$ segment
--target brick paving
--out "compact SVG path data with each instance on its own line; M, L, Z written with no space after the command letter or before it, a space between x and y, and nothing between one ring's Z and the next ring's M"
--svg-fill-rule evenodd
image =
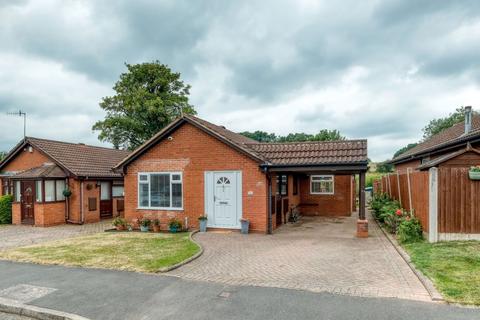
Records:
M227 285L246 285L284 288L372 297L391 297L414 300L431 301L429 294L416 276L374 222L370 223L370 235L368 239L355 238L356 216L346 218L304 217L300 223L286 225L277 230L274 235L253 234L242 235L237 232L217 232L197 233L194 238L203 245L205 252L200 258L178 269L172 271L168 274L187 279L223 283Z
M11 248L24 246L55 240L102 232L107 229L112 228L111 221L113 220L109 219L100 222L81 225L77 225L69 224L51 227L37 227L21 225L0 225L0 250L10 249Z

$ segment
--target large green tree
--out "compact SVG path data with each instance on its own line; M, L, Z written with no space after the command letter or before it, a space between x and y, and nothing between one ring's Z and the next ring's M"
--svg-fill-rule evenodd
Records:
M7 153L8 152L0 151L0 161L1 161L6 157Z
M418 145L418 143L411 143L404 147L403 147L395 152L393 158L395 158L399 156L409 150Z
M133 149L137 147L182 114L196 114L194 107L189 104L188 98L190 86L185 84L180 78L180 73L175 73L167 66L157 61L148 63L134 64L126 64L127 72L121 74L114 87L115 95L102 98L99 106L106 111L105 119L95 123L92 129L99 131L99 140L112 143L117 148Z
M268 133L263 131L247 132L241 132L241 134L250 138L256 140L260 142L293 142L316 141L328 141L345 140L345 137L341 135L338 130L334 130L322 129L317 134L295 133L291 133L285 136L278 136L273 133Z
M439 133L444 130L451 127L456 124L464 121L465 117L465 107L461 107L457 108L455 112L451 113L446 117L442 118L434 119L429 122L428 125L423 128L423 139L427 139L434 135Z

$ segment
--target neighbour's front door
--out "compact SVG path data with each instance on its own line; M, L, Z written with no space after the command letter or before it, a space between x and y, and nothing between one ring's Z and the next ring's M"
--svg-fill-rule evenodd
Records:
M100 185L100 217L103 218L107 218L112 217L112 193L111 182L101 182Z
M21 184L21 224L34 224L34 198L35 192L34 194L35 181L22 181Z
M208 221L208 226L212 227L229 228L238 228L241 215L241 172L233 171L226 172L206 172L206 194Z

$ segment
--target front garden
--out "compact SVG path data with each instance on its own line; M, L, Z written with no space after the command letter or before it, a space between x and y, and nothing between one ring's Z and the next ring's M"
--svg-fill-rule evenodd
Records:
M155 272L175 265L193 256L200 251L200 247L190 240L189 233L185 232L171 234L163 233L119 232L106 232L94 235L72 238L0 252L0 259L43 264L54 264L68 266L73 266L125 270L143 272Z
M409 254L416 268L432 280L437 288L448 302L465 304L480 305L480 241L457 241L434 243L429 243L423 240L421 225L412 212L408 212L400 207L398 201L393 200L384 194L376 194L370 204L374 218L389 232L395 236Z

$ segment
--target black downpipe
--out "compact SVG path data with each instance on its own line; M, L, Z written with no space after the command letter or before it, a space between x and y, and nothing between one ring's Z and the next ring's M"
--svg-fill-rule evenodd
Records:
M267 177L268 185L268 202L267 200L268 206L268 219L267 234L271 234L273 233L272 222L272 189L271 176L267 168L264 168Z

